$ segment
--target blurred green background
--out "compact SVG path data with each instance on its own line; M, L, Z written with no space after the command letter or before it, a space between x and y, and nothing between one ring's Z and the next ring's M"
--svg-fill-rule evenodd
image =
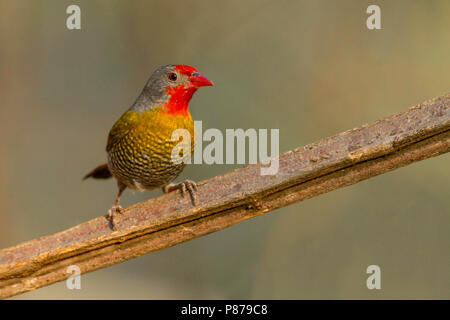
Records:
M200 90L189 106L194 119L203 121L203 128L280 128L280 153L285 151L399 112L433 97L450 92L450 1L138 1L25 1L1 0L0 5L0 168L0 248L57 232L106 213L116 193L114 181L80 181L83 174L106 160L105 145L109 128L139 94L152 71L158 66L172 63L193 65L215 82L216 87ZM16 298L103 299L203 298L330 299L449 298L449 246L450 176L449 155L442 155L244 222L220 232L82 276L82 290L67 290L64 282L22 295ZM231 165L190 165L180 177L201 180L230 171ZM66 9L71 3L81 6L81 31L69 31L66 27ZM371 3L381 6L382 30L368 30L366 9ZM381 267L381 290L368 290L366 269L371 263ZM142 193L126 191L122 203L128 205L159 195L160 191Z

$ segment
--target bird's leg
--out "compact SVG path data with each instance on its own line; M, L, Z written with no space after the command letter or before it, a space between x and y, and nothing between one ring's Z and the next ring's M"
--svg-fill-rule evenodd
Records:
M108 219L109 219L113 230L117 230L116 224L115 224L114 220L114 216L121 213L122 208L119 204L121 196L123 192L126 188L126 185L120 182L118 182L118 186L119 190L115 200L115 202L111 209L108 212Z
M191 200L194 206L198 205L197 204L195 193L197 190L197 186L195 182L190 180L185 180L185 181L178 184L169 184L165 185L162 189L164 193L168 193L176 190L180 190L182 197L184 197L187 191L190 194Z

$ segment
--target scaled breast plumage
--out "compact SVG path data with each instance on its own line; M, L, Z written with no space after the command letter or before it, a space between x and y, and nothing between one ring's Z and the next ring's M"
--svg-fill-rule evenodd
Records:
M143 112L135 112L130 110L124 113L111 129L107 142L108 166L112 174L120 181L129 187L135 189L151 189L165 184L176 178L184 168L184 163L174 164L172 160L172 150L180 141L172 141L172 133L177 129L186 129L189 133L191 138L191 155L194 149L194 124L190 114L184 115L170 114L156 106L150 110Z

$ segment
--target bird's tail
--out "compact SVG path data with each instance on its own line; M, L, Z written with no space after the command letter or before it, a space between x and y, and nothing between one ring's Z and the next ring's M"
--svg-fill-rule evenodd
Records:
M107 179L111 177L112 177L112 175L109 169L107 164L102 164L94 169L86 175L84 176L83 180L90 178L99 179Z

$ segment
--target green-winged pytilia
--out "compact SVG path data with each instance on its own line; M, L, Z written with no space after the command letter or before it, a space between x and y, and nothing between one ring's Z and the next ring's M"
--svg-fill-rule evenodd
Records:
M178 163L172 160L172 151L179 142L172 140L172 133L177 129L186 129L191 135L191 156L194 150L194 123L188 109L188 105L193 95L199 87L214 85L209 79L199 73L195 68L185 65L169 65L158 68L151 76L140 95L134 103L115 123L109 133L106 150L108 162L99 166L86 175L84 179L88 178L105 179L113 177L117 180L119 190L113 206L109 211L109 216L113 227L115 230L114 215L122 210L119 204L121 195L126 188L141 190L150 190L162 187L164 192L168 192L179 189L183 195L188 191L195 206L195 198L196 184L192 181L188 180L176 185L170 183L181 173L185 165L183 161Z

